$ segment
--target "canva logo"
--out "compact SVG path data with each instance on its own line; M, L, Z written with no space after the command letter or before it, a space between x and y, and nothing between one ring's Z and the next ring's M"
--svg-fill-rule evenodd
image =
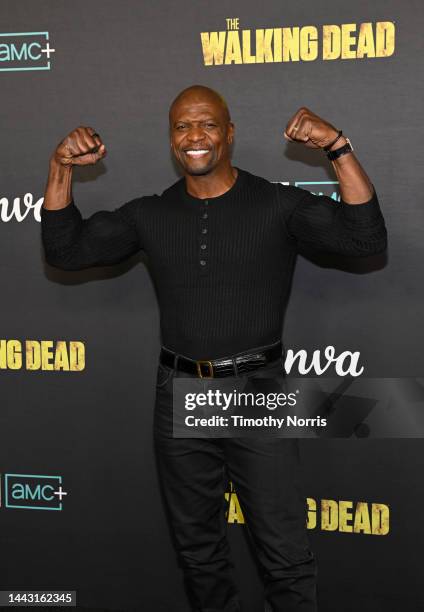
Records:
M62 498L68 494L62 487L62 476L41 475L6 473L4 476L4 507L11 509L52 510L62 511Z
M37 222L41 222L41 208L44 200L43 196L36 201L31 193L27 193L22 197L14 197L13 202L6 197L0 198L0 220L5 223L14 220L21 223L28 215L32 215Z
M306 375L312 372L319 376L326 372L330 367L334 367L336 374L341 377L349 375L353 377L359 377L364 371L364 367L359 365L360 356L360 352L347 350L337 355L334 346L326 346L322 355L320 350L314 350L311 358L308 354L306 350L302 349L296 352L291 349L287 349L284 365L286 373L290 374L294 365L297 364L297 372L301 375Z
M20 33L0 33L0 71L11 71L50 70L51 66L50 55L56 51L49 44L49 32L22 32Z

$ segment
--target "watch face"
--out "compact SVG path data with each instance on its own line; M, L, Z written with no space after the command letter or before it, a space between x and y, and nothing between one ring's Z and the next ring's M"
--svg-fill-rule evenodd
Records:
M346 143L349 144L351 151L353 151L354 150L350 140L348 137L345 137Z

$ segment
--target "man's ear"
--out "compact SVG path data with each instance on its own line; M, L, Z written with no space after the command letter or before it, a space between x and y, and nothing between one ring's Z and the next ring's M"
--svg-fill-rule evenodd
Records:
M229 144L232 144L233 141L235 128L234 123L230 121L229 124L228 135L227 139Z

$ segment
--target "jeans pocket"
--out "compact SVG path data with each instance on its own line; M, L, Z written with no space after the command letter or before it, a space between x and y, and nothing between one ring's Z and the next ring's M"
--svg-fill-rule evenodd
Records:
M157 370L156 388L160 388L165 387L168 382L171 378L172 377L173 369L163 365L159 363Z

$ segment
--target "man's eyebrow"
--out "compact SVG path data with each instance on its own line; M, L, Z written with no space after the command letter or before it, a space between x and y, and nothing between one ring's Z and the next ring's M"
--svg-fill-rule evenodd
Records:
M218 120L217 119L211 116L206 116L206 117L201 119L197 121L193 121L189 119L178 119L173 122L175 124L174 125L181 122L184 123L189 123L193 122L194 123L198 123L206 121L212 121L216 122Z

